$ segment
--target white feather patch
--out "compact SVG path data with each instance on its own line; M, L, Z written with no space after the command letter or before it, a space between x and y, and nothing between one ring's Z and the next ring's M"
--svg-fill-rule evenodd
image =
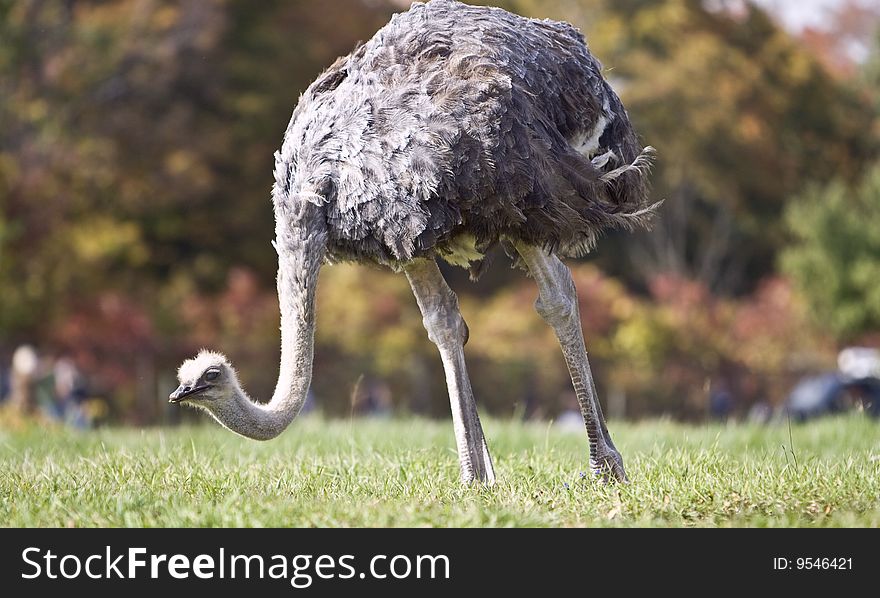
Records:
M632 170L636 170L642 173L651 167L653 156L655 149L651 146L646 146L633 162L620 167L603 174L600 178L601 181L607 183L617 178L626 172Z
M588 158L599 148L599 141L609 121L603 114L589 134L585 133L576 136L569 142L574 150Z

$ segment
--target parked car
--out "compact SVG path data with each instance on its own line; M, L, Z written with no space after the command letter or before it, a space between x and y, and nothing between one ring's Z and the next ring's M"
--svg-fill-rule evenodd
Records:
M787 398L785 404L785 410L794 420L802 421L824 415L848 411L860 407L874 417L880 417L880 378L869 376L858 378L851 378L840 372L829 372L805 378L798 382Z

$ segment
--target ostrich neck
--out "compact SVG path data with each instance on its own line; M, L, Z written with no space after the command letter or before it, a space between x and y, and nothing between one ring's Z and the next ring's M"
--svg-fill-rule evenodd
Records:
M233 402L209 410L217 421L232 431L244 436L259 440L271 439L281 433L297 416L305 403L311 380L315 321L314 309L316 284L326 245L326 231L322 218L313 205L307 203L300 207L300 214L291 215L285 207L276 206L276 238L273 244L278 254L277 287L281 319L281 354L278 379L272 398L268 403L256 403L238 386Z

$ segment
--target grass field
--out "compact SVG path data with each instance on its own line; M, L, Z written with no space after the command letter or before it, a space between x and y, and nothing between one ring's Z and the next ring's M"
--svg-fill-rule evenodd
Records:
M14 432L0 429L0 523L7 526L824 526L880 526L880 423L857 415L801 425L714 425L690 426L661 421L638 423L612 422L611 429L625 459L631 485L603 485L581 475L587 464L586 441L583 434L558 430L549 425L494 421L484 422L500 483L491 488L461 487L450 422L419 420L325 421L315 417L298 421L276 441L259 443L242 439L212 425L171 429L110 429L87 432L35 428Z

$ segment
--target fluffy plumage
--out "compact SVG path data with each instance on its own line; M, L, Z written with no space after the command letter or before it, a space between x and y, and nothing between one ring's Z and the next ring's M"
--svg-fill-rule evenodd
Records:
M288 126L281 150L276 153L274 197L277 209L306 201L321 207L327 227L329 260L366 260L393 266L416 257L446 256L454 263L467 234L467 262L500 240L508 239L546 248L564 256L581 254L590 249L603 229L647 224L654 207L645 203L649 147L643 151L617 95L602 76L600 63L591 55L581 34L568 23L523 18L497 8L475 7L447 0L433 0L396 15L372 39L332 65L303 93Z
M230 372L234 373L232 366L226 356L218 352L202 349L195 357L187 360L182 363L178 370L178 379L183 383L187 383L191 384L195 383L204 372L211 366L225 366Z

